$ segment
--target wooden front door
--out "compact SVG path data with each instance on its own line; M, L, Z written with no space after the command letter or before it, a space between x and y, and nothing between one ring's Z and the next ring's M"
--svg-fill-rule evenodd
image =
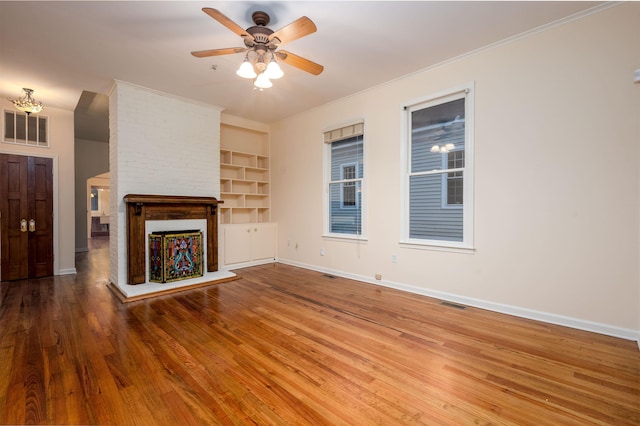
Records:
M0 154L0 280L4 281L53 276L53 161L49 158L30 157L18 155Z

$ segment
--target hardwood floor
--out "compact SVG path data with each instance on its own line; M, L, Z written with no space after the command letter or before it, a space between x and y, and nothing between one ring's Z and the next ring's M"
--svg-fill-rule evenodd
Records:
M107 290L108 248L105 244L77 257L78 276L65 276L0 284L0 424L104 424L135 425L250 424L268 425L479 424L512 425L640 425L640 353L634 342L498 314L469 307L461 310L432 299L279 264L239 269L239 280L168 296L123 305Z

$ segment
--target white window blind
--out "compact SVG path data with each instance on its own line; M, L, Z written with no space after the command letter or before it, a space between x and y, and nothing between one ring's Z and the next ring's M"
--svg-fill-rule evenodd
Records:
M345 139L353 137L360 136L364 135L364 122L360 122L355 124L328 131L324 133L324 139L325 143L331 143Z

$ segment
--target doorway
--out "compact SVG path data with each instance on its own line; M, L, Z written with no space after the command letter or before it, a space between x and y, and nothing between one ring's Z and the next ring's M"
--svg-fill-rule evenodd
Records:
M0 154L0 195L0 231L0 281L16 280L49 276L53 275L53 159L47 158L6 154Z

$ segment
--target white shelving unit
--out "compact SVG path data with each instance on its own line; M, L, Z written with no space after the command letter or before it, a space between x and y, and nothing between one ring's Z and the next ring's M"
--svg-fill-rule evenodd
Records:
M224 202L218 206L220 214L221 248L222 263L227 267L240 267L274 261L276 255L276 223L271 223L270 204L270 175L269 138L268 133L222 123L221 128L220 172L221 198Z
M252 130L222 124L221 129L220 175L221 199L225 202L219 206L221 218L219 223L223 224L262 223L270 222L270 166L269 155L268 134Z

